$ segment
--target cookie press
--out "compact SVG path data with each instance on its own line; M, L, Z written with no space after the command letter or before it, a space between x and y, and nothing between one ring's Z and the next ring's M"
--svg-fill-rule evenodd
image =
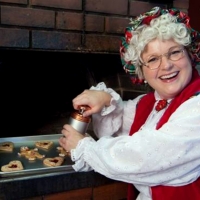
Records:
M82 105L81 107L80 105L78 110L71 113L68 124L69 124L75 129L79 132L83 134L85 134L91 121L91 117L89 116L90 117L85 117L84 118L83 113L87 110L91 108L85 105Z

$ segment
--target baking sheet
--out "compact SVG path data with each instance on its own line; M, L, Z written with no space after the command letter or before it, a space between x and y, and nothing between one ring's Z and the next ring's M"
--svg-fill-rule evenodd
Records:
M37 174L42 173L57 172L67 170L72 170L72 166L73 162L71 160L70 156L65 156L64 162L61 166L53 167L49 167L44 165L43 162L44 158L52 158L58 156L59 156L59 152L56 148L61 145L59 145L58 140L62 135L60 134L53 134L49 135L30 136L20 137L14 137L0 138L0 143L3 142L9 142L9 141L14 143L14 148L12 152L8 152L0 151L0 167L7 164L11 161L15 160L19 160L22 162L24 169L20 171L6 172L4 172L0 171L0 177L16 176L20 175ZM42 159L38 159L37 157L35 161L29 161L28 159L23 156L17 155L20 151L20 147L25 146L30 147L28 148L32 149L36 148L35 143L37 141L42 141L44 140L53 141L53 145L49 150L45 150L37 147L40 154L44 155L46 156Z

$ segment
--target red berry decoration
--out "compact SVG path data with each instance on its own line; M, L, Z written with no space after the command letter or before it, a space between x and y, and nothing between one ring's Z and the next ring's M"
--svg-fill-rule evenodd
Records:
M155 108L157 112L158 111L159 111L163 109L167 106L167 100L163 99L164 100L159 100Z

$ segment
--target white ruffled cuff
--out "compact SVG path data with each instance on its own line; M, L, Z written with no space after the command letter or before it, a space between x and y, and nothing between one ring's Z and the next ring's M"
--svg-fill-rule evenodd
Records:
M111 88L107 88L104 82L100 82L96 87L93 86L89 89L92 90L99 90L104 91L108 93L112 96L110 103L110 106L106 107L103 108L101 112L101 115L104 116L110 113L114 110L115 110L117 104L120 99L120 95L117 93Z
M77 145L76 149L72 149L71 152L71 160L76 163L73 165L72 166L75 171L91 171L92 169L85 161L84 156L84 152L86 148L90 148L90 146L96 141L90 136L88 137L86 137L79 141L78 145Z

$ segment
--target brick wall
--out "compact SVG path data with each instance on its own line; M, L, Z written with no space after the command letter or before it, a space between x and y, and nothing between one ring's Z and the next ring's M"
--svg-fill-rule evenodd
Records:
M149 3L153 1L129 0L103 0L99 1L95 0L1 0L0 3L1 14L0 23L0 49L13 49L42 50L86 52L101 52L118 53L119 47L119 37L123 34L124 28L129 24L129 18L149 10L154 6L166 7L170 4L164 3ZM186 11L188 10L189 0L173 0L173 6ZM170 1L162 1L166 2Z

